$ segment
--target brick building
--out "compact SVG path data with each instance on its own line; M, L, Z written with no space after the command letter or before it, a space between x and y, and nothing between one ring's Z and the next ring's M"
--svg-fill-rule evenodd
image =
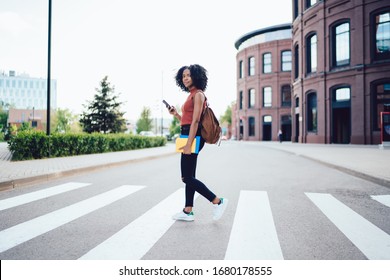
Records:
M390 1L358 0L351 1L329 0L293 0L293 21L290 27L292 32L289 45L288 39L269 35L270 41L260 41L242 49L243 41L250 39L247 34L235 43L241 42L237 57L238 76L237 83L237 126L244 140L276 140L276 131L281 127L288 141L290 128L292 142L308 143L380 144L380 113L386 110L390 103ZM264 66L268 58L262 54L270 51L272 59L272 72L265 76L261 73L251 77L240 78L241 69L248 70L240 64L251 64L249 60L255 50L259 50L257 56L260 61L255 67ZM290 74L291 96L291 125L288 125L288 114L283 105L285 96L282 91L287 89L285 79ZM289 56L281 51L291 48L291 72L285 72L280 68ZM271 84L272 103L264 101L265 96L263 89L265 84ZM249 105L252 101L247 92L252 88L260 91L254 106ZM265 116L271 116L271 128L265 124ZM271 130L271 137L267 136Z
M237 101L235 118L236 122L235 136L237 139L250 140L261 140L265 141L277 139L278 131L282 128L285 140L291 140L291 75L292 63L291 40L291 24L284 24L254 31L243 36L236 41L235 46L238 51L237 56Z

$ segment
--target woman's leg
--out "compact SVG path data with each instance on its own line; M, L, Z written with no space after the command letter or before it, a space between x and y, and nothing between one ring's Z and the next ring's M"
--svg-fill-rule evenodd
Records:
M193 208L194 197L195 191L199 193L211 202L216 198L216 195L212 192L200 181L195 178L196 169L197 161L197 154L193 154L189 155L182 154L181 158L181 162L182 180L186 185L186 201L185 206L189 208Z

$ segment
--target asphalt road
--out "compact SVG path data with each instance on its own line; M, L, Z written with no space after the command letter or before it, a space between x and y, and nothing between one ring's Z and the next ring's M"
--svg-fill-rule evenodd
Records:
M294 259L303 260L330 259L334 260L377 259L390 259L390 208L389 201L390 189L349 175L314 161L285 152L247 143L225 142L220 147L207 145L200 155L198 161L197 177L207 185L218 195L229 198L229 205L222 219L216 222L212 220L212 206L202 197L198 197L195 203L195 221L190 223L172 221L171 216L182 209L184 199L180 171L180 156L176 155L122 166L1 192L0 197L0 259L182 259Z

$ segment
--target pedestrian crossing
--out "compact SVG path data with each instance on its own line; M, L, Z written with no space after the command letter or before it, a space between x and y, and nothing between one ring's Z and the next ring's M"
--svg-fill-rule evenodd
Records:
M225 259L238 259L242 260L249 259L266 259L281 260L283 257L276 230L271 210L267 193L262 191L241 191L227 250L225 255Z
M377 227L329 194L309 193L305 193L309 198L332 222L342 233L346 236L370 259L390 259L390 235Z
M144 188L143 186L131 186L125 185L80 202L28 221L9 228L0 232L0 240L2 240L0 247L0 252L3 252L7 250L31 239L61 226L85 215L110 204L116 201ZM8 242L3 242L5 240Z
M285 232L278 232L275 226L275 217L272 211L271 202L266 191L256 191L240 190L236 206L227 210L235 214L233 219L224 218L216 223L230 224L231 228L224 257L227 260L284 260L283 249L278 238ZM83 260L94 259L136 260L141 259L159 242L164 235L169 234L176 222L170 217L183 207L184 188L180 188L161 200L161 201L99 244L86 250L78 258ZM133 185L122 185L84 200L10 227L0 231L0 254L13 249L36 237L44 235L49 232L134 194L145 190L147 186ZM322 214L369 259L390 259L390 236L387 232L375 225L330 194L322 193L304 193L310 203L311 207L319 209ZM92 187L90 183L71 182L42 190L0 200L0 211L12 210L19 206L29 203L41 203L44 199L56 196L82 188ZM368 198L386 207L390 207L390 195L374 195ZM197 226L195 221L191 226ZM83 235L79 238L88 238Z
M127 260L137 260L142 258L174 223L174 220L167 217L166 213L174 213L182 208L182 200L184 196L184 189L180 189L168 197L127 226L99 245L80 258L81 259L90 259L97 260L101 259L108 260Z
M6 199L0 201L0 211L25 204L35 201L53 196L74 190L91 185L92 184L86 183L80 183L71 182L63 184L57 186L46 189L29 193Z

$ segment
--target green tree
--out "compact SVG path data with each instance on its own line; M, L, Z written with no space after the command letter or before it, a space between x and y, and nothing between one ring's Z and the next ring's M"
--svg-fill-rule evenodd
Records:
M176 134L180 134L180 121L175 117L173 117L173 118L169 131L170 129L170 136L174 136ZM180 110L177 105L176 108L176 109L179 114L181 114Z
M0 132L5 132L5 130L7 126L8 112L4 110L3 106L3 102L1 100L0 102Z
M150 108L144 107L141 113L141 115L136 124L137 128L136 131L138 135L141 131L150 131L152 128L152 123L151 112Z
M108 77L106 75L100 83L100 89L96 88L97 94L95 94L94 99L87 104L89 105L84 105L86 111L81 114L80 123L82 126L84 131L88 133L98 132L109 133L115 133L124 132L126 128L124 116L125 113L120 111L120 106L124 103L118 101L119 96L115 94L115 90L108 81Z
M229 105L226 110L224 114L220 118L220 123L228 123L226 124L231 125L232 123L232 108L233 102L232 105Z
M77 116L72 114L69 109L61 109L59 108L56 110L54 128L55 132L62 132L66 133L71 132L79 132L80 130L79 125L77 121Z

